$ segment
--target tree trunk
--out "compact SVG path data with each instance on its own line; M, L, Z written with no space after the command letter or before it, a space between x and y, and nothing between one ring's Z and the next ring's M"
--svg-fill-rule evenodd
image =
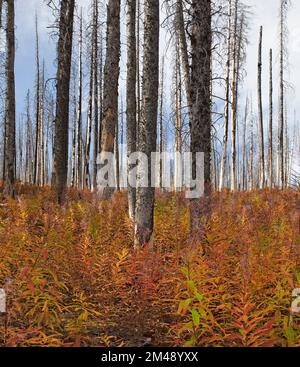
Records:
M175 138L175 152L181 153L182 149L182 115L181 111L182 105L182 99L181 76L181 70L179 48L179 37L177 37L176 44L176 60L175 75L176 73L175 80ZM180 191L181 187L181 161L177 154L175 157L175 168L174 187L176 191Z
M38 164L39 148L39 144L40 122L40 71L39 50L39 39L38 26L37 13L36 15L35 21L36 43L36 97L35 95L36 101L35 122L35 147L34 168L34 185L38 184Z
M183 9L182 0L177 0L176 5L176 31L178 35L181 58L181 61L183 69L185 89L189 115L190 125L192 118L192 108L191 85L190 66L189 62L187 42L186 37Z
M19 142L18 146L19 154L18 178L21 183L23 183L23 132L22 127L23 129L23 122L21 114L19 117L19 128L18 137Z
M259 159L260 175L259 186L263 189L265 185L265 179L264 146L264 131L263 120L262 97L262 42L263 28L261 25L260 30L259 42L258 53L258 107L259 129Z
M126 134L127 140L127 158L132 153L136 152L137 124L137 95L136 91L137 87L136 80L137 67L136 36L136 0L128 0L127 7L127 94L126 98L127 110L127 114L126 118L127 126ZM128 194L129 216L133 221L135 217L136 195L136 187L131 187L128 182ZM135 167L129 161L127 166L128 174Z
M227 45L227 51L226 74L226 89L225 106L224 121L225 119L224 126L224 135L222 145L221 167L220 171L220 175L219 190L222 190L224 187L225 178L226 174L227 158L228 132L229 128L229 114L230 100L229 102L230 96L230 83L231 61L231 28L232 6L232 2L233 1L229 0L228 4L229 10L228 16Z
M281 0L280 19L280 93L279 100L279 125L278 148L278 184L280 188L284 188L284 16L285 6L286 0Z
M243 190L247 190L247 179L246 158L246 138L247 128L248 110L249 104L248 95L246 99L245 112L243 130L243 147L242 166L242 186Z
M232 59L233 59L232 82L232 104L231 111L232 109L231 124L231 182L231 190L235 192L236 186L236 135L237 113L237 92L236 94L237 86L238 73L237 68L237 41L238 19L238 0L235 0L235 9L234 22L233 45L233 54Z
M73 105L72 110L73 114L72 123L72 137L71 158L71 187L75 187L76 177L76 146L77 126L77 112L76 108L77 104L76 97L76 87L75 78L74 76L73 83Z
M151 184L151 153L156 151L157 133L158 92L159 84L159 2L156 0L146 0L144 11L145 15L144 24L144 56L143 89L142 94L143 98L142 115L139 134L138 150L146 155L148 159L148 187L140 187L139 183L144 179L145 172L142 169L140 164L138 167L138 182L136 208L135 247L149 243L153 230L153 219L155 191Z
M45 181L44 172L45 150L45 143L44 139L45 131L45 114L44 110L45 96L44 86L45 82L45 64L43 60L43 64L41 80L41 84L40 91L41 89L40 106L40 124L39 145L39 182L41 186L43 186Z
M162 155L164 148L164 127L163 120L164 100L164 73L165 75L164 68L165 62L165 58L164 56L162 57L161 70L160 93L160 103L159 124L159 130L160 134L159 143L159 149L160 157L162 157ZM160 171L159 184L161 190L163 186L163 162L161 158L160 160L160 164L159 173Z
M99 139L99 94L98 77L99 69L98 71L99 66L98 49L98 0L94 0L93 11L93 33L94 37L93 41L94 49L94 69L93 67L94 73L94 105L93 128L93 166L92 170L93 184L92 186L93 190L96 190L97 182L97 162Z
M65 198L65 194L68 172L68 152L69 116L69 99L70 79L73 32L73 24L75 0L62 0L61 2L59 28L59 37L57 51L58 55L57 78L56 110L54 146L54 162L52 182L56 188L57 198L59 203L63 202Z
M83 152L82 145L82 106L83 72L82 58L83 50L83 29L82 22L83 24L82 8L81 11L80 21L79 48L79 69L78 74L79 72L78 87L78 96L77 129L77 187L82 190L83 184L82 153Z
M31 128L30 107L30 94L29 90L28 90L26 98L26 140L25 161L25 183L30 184L32 184L31 165L32 158L31 155L32 142L31 141Z
M136 0L137 2L137 8L136 29L137 34L136 41L136 81L137 87L136 85L137 95L137 136L137 140L136 144L138 145L139 134L138 134L140 126L141 118L141 97L140 66L140 25L141 9L140 0Z
M200 152L204 152L204 195L199 199L194 198L190 200L190 210L191 232L192 238L196 241L201 240L205 234L204 222L210 217L211 174L211 57L212 41L211 18L211 0L193 0L192 5L192 33L191 38L192 58L191 81L193 115L191 129L191 151L193 155L192 169L193 179L196 179L196 153Z
M270 71L269 88L269 134L268 155L268 165L269 175L268 173L269 181L269 186L272 190L273 184L273 62L272 49L270 49L269 64L270 62L269 73Z
M90 71L89 90L88 111L87 115L86 134L85 148L84 171L84 187L89 189L90 185L90 168L89 170L90 163L91 141L92 124L93 112L93 92L94 58L94 54L93 35L91 38L90 53L90 57L91 61L90 66Z
M15 21L14 0L7 0L7 19L6 42L6 50L7 50L5 71L6 77L6 88L5 111L5 172L4 176L5 180L4 185L4 195L14 197L15 195L15 173L16 151L16 144L15 137L16 133L15 122L15 76L14 72L15 62Z
M110 0L109 3L107 13L107 45L106 58L104 72L104 88L103 111L101 139L101 151L100 155L102 163L105 161L104 157L106 153L114 153L115 130L118 118L118 96L119 74L120 48L120 0ZM98 192L100 196L105 199L110 199L115 189L107 186L106 182L98 182ZM100 163L100 170L103 166Z

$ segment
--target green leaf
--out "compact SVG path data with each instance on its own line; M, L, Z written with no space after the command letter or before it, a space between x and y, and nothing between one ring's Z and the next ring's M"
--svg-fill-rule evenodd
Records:
M195 294L195 298L200 302L202 302L203 298L203 296L199 293L198 292Z
M191 313L192 315L193 324L197 327L199 326L200 322L200 316L197 310L196 309L192 309Z

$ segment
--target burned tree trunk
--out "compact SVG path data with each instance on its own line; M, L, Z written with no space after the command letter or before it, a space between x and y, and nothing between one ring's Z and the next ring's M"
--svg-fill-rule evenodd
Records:
M68 158L69 110L69 99L70 79L73 32L73 24L75 0L62 0L61 2L59 28L59 37L57 51L58 55L57 78L56 110L55 125L54 150L54 162L52 182L56 189L57 197L59 203L63 202L67 182L68 168Z
M227 50L226 73L226 95L225 100L224 129L224 133L222 145L222 149L221 164L220 175L219 190L223 190L225 179L226 174L227 154L228 136L229 124L230 92L230 82L231 60L231 30L232 4L231 0L229 0L228 5L229 9L228 18L227 43Z
M35 21L36 41L36 97L35 95L36 101L35 122L35 141L34 172L34 185L38 184L38 168L39 148L39 144L40 122L40 69L39 48L39 41L38 26L37 13L36 15Z
M82 60L83 48L83 29L82 22L83 24L82 12L81 8L80 24L79 37L79 68L78 75L79 73L78 84L78 92L77 123L77 175L76 173L77 179L77 188L82 189L83 187L83 178L82 159L82 155L83 151L82 146L82 103L83 85L82 87L83 81L83 64Z
M158 92L159 82L159 2L156 0L145 0L144 39L144 59L143 86L142 94L143 98L142 115L141 123L139 128L138 150L146 155L148 159L148 173L139 164L138 169L138 185L137 189L135 238L135 246L144 245L150 241L153 230L153 219L155 190L151 183L151 153L156 151L157 133ZM148 187L140 187L139 183L145 179L144 174L148 174Z
M127 106L127 116L126 120L127 126L126 134L127 138L127 156L129 157L131 153L136 152L137 126L137 102L136 83L137 63L136 40L136 0L129 0L127 6L127 94L126 98ZM128 193L129 215L133 221L135 216L136 196L136 187L131 187L128 182ZM128 163L128 175L134 166Z
M270 74L269 81L269 134L268 155L268 164L269 176L268 174L269 180L269 186L272 190L273 184L273 62L272 49L270 49L269 64L270 62L269 70Z
M15 60L15 19L14 0L7 0L7 19L6 42L6 50L7 50L5 71L6 79L5 117L5 157L4 188L4 195L14 197L15 195L15 172L16 150L16 144L15 137L16 133L15 122L15 76L14 72Z
M110 0L108 5L107 14L107 45L106 58L104 70L103 111L103 115L101 125L101 150L100 157L103 162L106 153L114 153L114 146L116 125L118 121L118 96L119 74L120 48L120 0ZM111 197L114 191L114 188L108 187L106 182L98 182L98 192L100 197L107 199ZM100 169L103 167L100 164Z
M196 240L203 238L204 232L203 224L210 215L211 174L211 56L212 42L211 19L211 0L194 0L192 3L192 33L191 37L192 59L191 79L192 101L192 107L193 115L191 129L191 151L193 155L192 170L193 179L197 180L197 170L196 153L200 152L204 153L204 195L200 198L192 198L190 201L190 211L191 231L192 237Z
M191 88L190 63L189 65L188 49L185 29L183 9L182 0L177 0L176 5L176 31L179 43L180 52L184 78L184 82L186 94L189 115L190 125L192 118L192 107Z
M263 28L261 25L260 30L259 42L258 53L258 107L259 129L259 163L260 171L259 182L260 188L264 188L265 184L265 166L264 159L265 161L264 152L264 130L263 121L262 98L262 42Z
M94 105L93 128L93 165L92 169L93 173L93 190L96 190L97 182L96 183L97 173L97 160L99 140L99 97L98 74L99 72L98 67L99 67L98 48L98 0L94 0L93 9L93 34L94 56L94 74L93 78L94 82Z

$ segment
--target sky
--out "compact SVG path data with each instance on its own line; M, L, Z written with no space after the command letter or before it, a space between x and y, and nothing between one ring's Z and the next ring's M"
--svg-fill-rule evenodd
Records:
M16 0L16 35L17 43L15 71L16 75L16 93L17 111L23 111L26 93L28 88L32 89L35 75L35 55L34 32L35 26L34 21L36 11L38 16L40 39L40 49L41 57L45 58L48 77L55 77L55 43L51 39L49 26L53 21L52 15L44 0ZM246 76L241 91L241 101L245 100L247 94L252 96L255 109L257 104L257 53L259 29L261 24L264 30L263 37L263 101L268 107L268 65L269 49L273 47L273 54L275 59L274 70L274 91L275 117L277 105L279 65L278 58L279 51L278 12L280 0L244 0L245 3L251 7L250 28L248 35L249 43L247 51ZM289 37L289 45L288 43L290 67L289 74L285 77L294 86L288 93L290 114L293 115L294 108L298 117L300 113L300 73L298 69L300 64L300 26L299 22L300 6L300 1L292 0L292 5L288 15ZM122 59L121 72L121 84L125 82L125 63ZM76 0L77 5L87 6L90 0ZM164 43L166 38L165 34L161 36L161 48L165 47ZM122 25L124 31L125 18L123 14Z

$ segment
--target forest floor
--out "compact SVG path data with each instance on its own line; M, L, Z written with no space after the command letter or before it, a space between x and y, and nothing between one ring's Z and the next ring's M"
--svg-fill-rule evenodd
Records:
M136 254L132 249L132 226L127 214L126 194L117 193L111 202L100 202L89 192L70 191L68 203L65 207L59 207L50 188L39 189L21 186L17 200L3 200L0 209L0 288L5 288L8 294L7 315L0 315L0 346L176 346L180 345L205 346L300 346L300 315L291 317L292 290L300 287L300 194L293 191L265 191L233 194L226 192L214 195L211 221L207 225L208 252L204 255L201 246L189 242L189 219L187 203L181 194L158 194L155 209L155 228L153 248L145 248Z

